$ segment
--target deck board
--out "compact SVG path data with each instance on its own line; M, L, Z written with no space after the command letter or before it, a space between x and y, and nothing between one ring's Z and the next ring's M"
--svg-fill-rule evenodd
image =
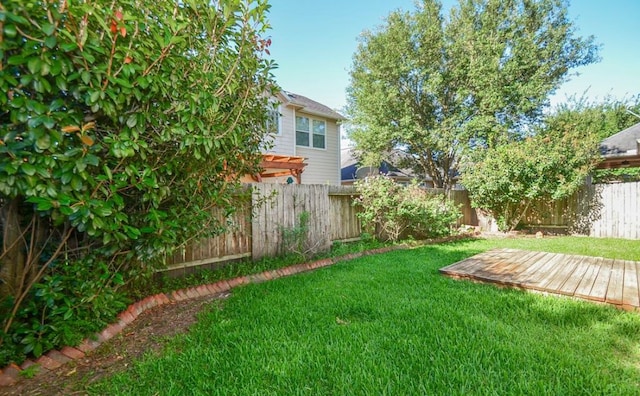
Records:
M607 288L606 298L605 301L612 304L621 305L623 300L623 291L624 269L624 260L614 260L611 271L611 275L609 280L609 284Z
M577 256L579 261L578 261L575 269L571 275L565 281L562 286L558 289L559 293L569 295L574 295L581 281L589 269L593 267L590 262L592 260L586 259L582 256Z
M584 299L604 302L628 309L640 310L640 262L575 255L570 255L509 249L494 249L474 256L440 269L441 273L451 277L464 278L510 286L543 291L549 293L566 295Z
M623 305L632 307L633 306L640 306L640 295L638 287L638 275L636 271L636 263L632 261L625 261L625 268L623 286Z
M613 260L607 260L603 259L601 266L591 291L587 298L590 298L599 301L604 301L607 293L607 290L611 273L611 269L613 264Z
M574 293L575 296L582 298L587 298L590 294L602 265L604 258L596 258L596 260L590 260L582 277L579 281L579 283Z

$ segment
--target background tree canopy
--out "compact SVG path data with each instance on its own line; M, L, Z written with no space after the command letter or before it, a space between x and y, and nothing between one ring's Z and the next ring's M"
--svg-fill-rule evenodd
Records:
M354 128L351 136L366 165L376 164L392 147L409 153L409 165L419 174L431 176L437 187L451 188L462 153L469 147L495 147L504 142L527 133L540 119L549 97L569 76L572 68L597 61L597 48L592 37L582 38L577 36L567 14L567 3L561 0L461 0L446 19L442 14L441 5L437 0L423 0L413 12L396 11L389 15L384 25L372 32L365 32L353 59L348 109Z
M262 57L271 42L265 38L267 4L266 0L218 1L124 0L115 2L102 0L69 1L7 0L0 3L0 196L3 252L0 256L0 312L4 351L12 351L5 343L23 344L26 353L69 342L69 324L56 318L82 317L82 311L97 318L108 303L99 296L160 263L163 254L204 232L218 232L223 226L212 217L209 209L215 206L232 212L238 176L256 170L266 117L267 98L272 88L271 63Z

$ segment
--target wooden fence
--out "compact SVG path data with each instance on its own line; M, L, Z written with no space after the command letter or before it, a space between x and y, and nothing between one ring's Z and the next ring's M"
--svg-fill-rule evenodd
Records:
M190 272L193 267L200 269L207 268L214 268L224 262L251 257L252 222L251 209L251 199L238 200L237 211L226 219L221 212L214 209L213 211L219 221L226 225L228 232L214 237L201 239L180 249L173 255L166 259L167 268L172 274L183 275Z
M252 224L252 258L257 259L267 256L275 256L285 252L287 243L297 242L293 249L298 249L297 253L315 252L327 250L331 243L330 235L328 186L322 185L304 185L256 184L254 188L254 208ZM294 229L300 226L301 216L307 216L308 230L305 241L286 241L286 231L292 234Z
M353 241L361 236L361 226L353 200L356 194L353 186L254 184L251 200L239 201L239 211L228 219L229 232L216 237L202 240L185 247L167 260L167 268L173 274L184 274L194 267L214 267L223 262L250 257L254 259L282 254L292 241L286 241L288 229L290 238L294 230L299 227L302 214L308 213L308 229L304 243L295 247L300 253L326 251L334 241ZM524 224L534 229L539 228L554 232L580 234L598 237L614 237L640 240L640 183L621 183L617 184L599 184L586 186L571 198L550 204L539 204L525 216ZM479 225L476 210L471 207L467 191L463 190L448 191L448 197L460 206L462 214L458 224ZM433 189L433 194L443 194L445 191Z
M253 189L251 200L238 202L238 212L226 220L229 226L229 232L216 237L204 239L184 247L171 257L167 258L167 270L173 275L183 275L193 271L193 269L214 268L224 262L246 258L258 259L293 251L300 253L310 253L328 250L332 242L339 241L347 242L359 239L362 232L361 223L357 216L358 208L352 204L357 193L353 186L305 185L286 185L265 183L250 185ZM459 205L463 214L459 224L475 224L475 210L471 209L467 191L449 191L449 198ZM295 238L295 229L300 227L300 220L304 212L308 219L308 229L303 241L287 241L286 238ZM436 194L442 194L443 190L431 190Z
M569 233L601 237L609 237L631 239L640 239L640 182L633 183L595 184L585 186L571 198L547 204L538 204L534 210L540 215L534 216L532 210L525 219L525 223L531 227L563 230Z

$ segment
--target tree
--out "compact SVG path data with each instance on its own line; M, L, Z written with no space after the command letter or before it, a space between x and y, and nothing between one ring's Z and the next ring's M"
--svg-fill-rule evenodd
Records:
M535 135L516 142L507 143L478 152L479 160L469 160L463 168L461 181L469 192L473 206L487 211L496 219L500 230L507 231L515 229L528 211L535 215L535 202L555 201L571 196L580 188L599 161L598 145L599 141L598 134L587 129L565 128L548 128L537 131Z
M631 126L637 124L640 120L636 114L640 114L640 96L631 97L620 100L610 97L606 97L600 101L590 101L584 95L579 98L574 96L567 98L567 101L556 106L550 114L545 117L544 124L546 129L567 131L580 130L594 135L601 141ZM621 168L619 169L596 169L592 174L594 182L625 181L634 181L639 179L640 173L640 168Z
M587 98L586 93L579 97L575 96L568 97L564 102L557 105L549 114L544 116L544 123L547 129L556 130L565 130L576 129L587 130L596 135L602 140L607 138L639 122L640 118L634 114L640 113L640 94L634 97L618 99L608 96L599 101L591 101Z
M561 0L461 0L458 8L453 8L448 19L443 18L438 0L423 0L413 13L397 11L389 15L384 26L373 32L365 32L354 56L348 97L350 118L357 127L351 136L368 165L378 162L393 147L409 153L410 165L417 173L431 176L436 186L448 188L452 186L462 152L469 147L495 147L502 142L522 134L539 120L551 94L569 77L571 68L592 63L596 60L597 47L591 38L575 37L573 24L568 20L566 2Z
M262 37L268 27L265 17L269 7L266 0L214 1L129 0L117 1L96 0L47 2L36 0L7 0L0 3L0 126L0 219L2 226L2 253L0 257L0 305L3 329L6 334L24 301L34 296L33 287L47 275L54 274L68 264L109 269L100 287L121 284L140 272L159 265L164 254L205 232L219 232L224 225L211 216L211 207L233 212L238 176L257 170L266 117L267 98L273 89L271 62L263 58L271 41ZM41 319L58 311L45 306Z

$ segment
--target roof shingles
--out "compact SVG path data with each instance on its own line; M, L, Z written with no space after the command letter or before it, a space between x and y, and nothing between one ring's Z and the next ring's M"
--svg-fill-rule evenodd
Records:
M336 120L345 120L346 118L337 112L326 106L320 103L306 97L302 95L297 94L286 91L282 91L282 93L289 102L289 103L294 105L301 106L303 111L306 111L313 114L325 116L325 117Z

